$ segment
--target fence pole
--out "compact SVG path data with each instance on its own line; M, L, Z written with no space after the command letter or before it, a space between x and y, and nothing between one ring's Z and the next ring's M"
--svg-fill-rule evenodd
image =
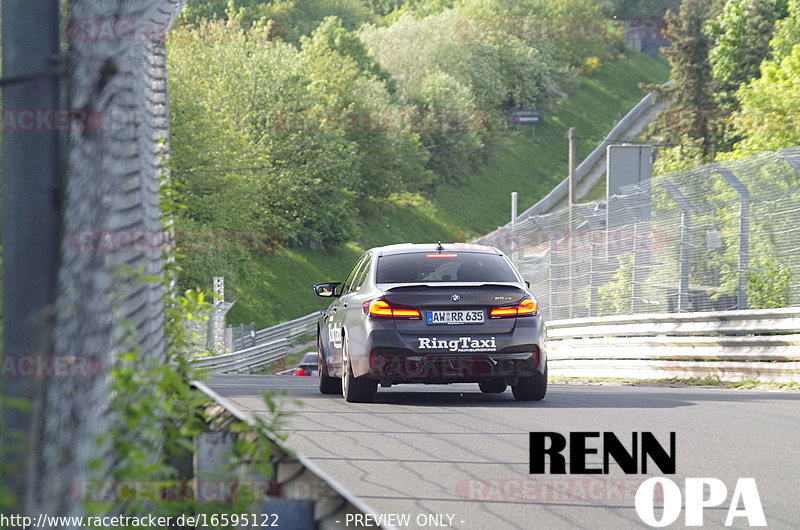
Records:
M741 310L747 308L747 293L749 261L749 242L750 220L750 194L748 188L729 170L721 167L718 171L730 186L736 191L740 198L739 227L739 242L737 272L738 276L737 309Z
M571 127L568 132L569 148L568 170L569 174L569 185L568 204L569 208L568 231L568 299L568 316L572 319L573 313L573 235L573 216L575 196L575 162L576 158L575 143L575 128Z
M555 318L553 307L553 261L552 240L552 236L548 236L548 249L547 253L548 259L548 304L549 318Z
M636 272L637 270L637 257L638 235L639 222L634 220L633 235L632 264L631 279L631 291L630 310L632 314L636 313L635 301L639 296L639 289Z
M597 245L594 239L595 232L593 232L590 239L591 250L589 262L588 283L588 316L593 317L597 315L596 305L598 304L597 288L595 284L596 249Z
M691 226L691 214L693 210L691 203L673 183L666 181L661 184L672 197L681 209L681 225L680 262L678 289L678 312L684 312L688 310L689 294L690 258Z
M511 227L515 226L517 217L518 199L518 192L511 192Z
M12 365L21 366L20 360L52 355L51 332L56 288L59 245L61 187L59 161L59 128L40 126L38 130L6 130L3 134L4 203L3 208L3 316L4 320L3 354ZM2 93L2 108L5 113L22 121L23 113L53 115L60 109L59 54L59 2L34 0L2 0L2 75L5 83ZM30 450L42 441L31 439L32 433L43 420L38 417L36 401L43 395L47 380L39 377L3 377L3 396L23 400L33 407L29 411L7 403L2 410L2 428L0 443L6 450L2 456L3 462L18 467L17 471L4 474L5 484L18 500L19 513L36 512L31 500L36 498L33 475L37 472L36 449Z

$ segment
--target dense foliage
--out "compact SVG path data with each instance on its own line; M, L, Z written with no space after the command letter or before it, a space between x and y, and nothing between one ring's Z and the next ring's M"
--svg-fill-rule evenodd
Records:
M376 200L426 198L442 185L456 183L488 161L486 147L504 139L509 111L530 108L550 113L577 84L578 75L588 75L603 62L616 60L625 50L623 35L612 31L590 40L577 35L534 39L514 28L535 21L606 20L620 10L635 9L640 17L645 2L527 0L509 5L498 0L359 1L333 2L326 0L264 2L256 0L191 0L169 36L172 172L183 209L174 219L179 240L196 252L187 252L180 281L185 288L206 284L211 276L222 274L234 281L252 258L253 240L259 240L259 250L335 248L357 236L360 226L352 220L373 215ZM234 252L218 252L220 244Z
M786 13L786 0L733 0L725 3L721 13L709 22L707 31L713 39L715 44L708 54L713 68L714 77L718 84L717 91L723 104L735 104L732 93L742 84L759 76L759 68L763 60L771 55L769 44L773 33L776 20Z
M679 15L669 14L674 45L669 53L673 83L667 91L672 98L668 110L660 116L651 136L671 145L660 150L655 173L669 173L718 160L733 160L752 156L764 151L797 146L800 142L797 125L800 108L800 0L683 0ZM703 179L691 185L705 201L721 200L718 208L695 215L694 222L716 226L720 230L722 244L718 249L708 250L707 259L693 266L690 277L701 285L716 285L714 296L736 295L740 276L737 267L739 223L736 192L718 178L703 174ZM780 255L770 234L787 232L790 219L779 218L760 221L761 231L753 230L748 277L748 305L752 308L780 307L787 305L791 273L796 268L792 256ZM796 189L800 181L789 171L783 186ZM701 240L693 244L693 253L705 246ZM766 187L773 175L765 174L762 181ZM668 206L674 208L673 200L665 199Z
M771 150L800 144L800 131L797 126L800 115L800 0L788 0L787 15L775 24L775 32L770 44L770 57L761 63L759 76L741 85L736 93L739 110L732 115L732 126L738 136L739 140L729 157L741 158L762 150Z
M708 56L712 43L705 30L709 7L709 0L684 0L678 13L670 12L666 13L666 35L672 42L672 46L664 50L672 68L672 83L665 87L651 86L647 88L657 92L660 96L669 98L669 104L654 123L653 128L657 133L659 141L672 145L691 142L702 149L704 155L710 156L715 146L716 138L713 115L717 105L714 96L714 81Z
M796 126L800 99L798 89L800 78L800 0L683 0L679 15L669 14L668 19L684 21L685 36L676 40L669 54L673 71L669 94L674 97L670 106L653 128L651 137L672 145L661 153L655 169L662 173L678 170L719 159L741 158L762 151L797 145L800 141Z

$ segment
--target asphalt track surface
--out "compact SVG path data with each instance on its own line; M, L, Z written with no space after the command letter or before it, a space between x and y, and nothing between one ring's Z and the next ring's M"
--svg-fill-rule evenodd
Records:
M379 389L375 404L349 404L339 396L323 396L316 390L316 378L243 375L215 375L207 384L246 413L267 415L261 393L285 390L291 399L281 399L281 408L295 412L288 423L289 445L313 461L379 514L386 515L396 528L510 529L515 528L648 528L634 509L634 496L641 481L653 476L665 476L677 484L683 494L685 477L715 477L726 483L727 499L718 507L704 509L704 528L723 528L738 477L754 477L768 528L799 528L800 520L800 392L713 389L692 387L602 386L551 385L542 402L516 402L509 390L500 395L481 394L476 384L434 386L404 385ZM676 432L676 475L664 475L651 461L647 474L626 475L611 461L610 475L530 475L529 431L552 431L567 435L572 431L611 431L630 448L631 432L651 431L668 450L670 431ZM587 467L602 467L602 452L587 457ZM746 517L735 517L733 528L749 528ZM671 527L684 527L684 510ZM601 449L602 444L595 439L590 445Z

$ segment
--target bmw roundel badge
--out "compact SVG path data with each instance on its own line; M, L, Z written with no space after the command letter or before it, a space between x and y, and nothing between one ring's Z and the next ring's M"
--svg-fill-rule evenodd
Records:
M454 294L451 296L451 300L454 302L458 302L460 299L461 298L459 294Z

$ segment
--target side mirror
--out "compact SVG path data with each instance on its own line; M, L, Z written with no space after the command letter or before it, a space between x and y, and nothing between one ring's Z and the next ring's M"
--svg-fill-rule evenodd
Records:
M327 282L314 285L314 290L317 296L326 297L332 297L336 296L335 292L336 288L342 283L340 282Z

